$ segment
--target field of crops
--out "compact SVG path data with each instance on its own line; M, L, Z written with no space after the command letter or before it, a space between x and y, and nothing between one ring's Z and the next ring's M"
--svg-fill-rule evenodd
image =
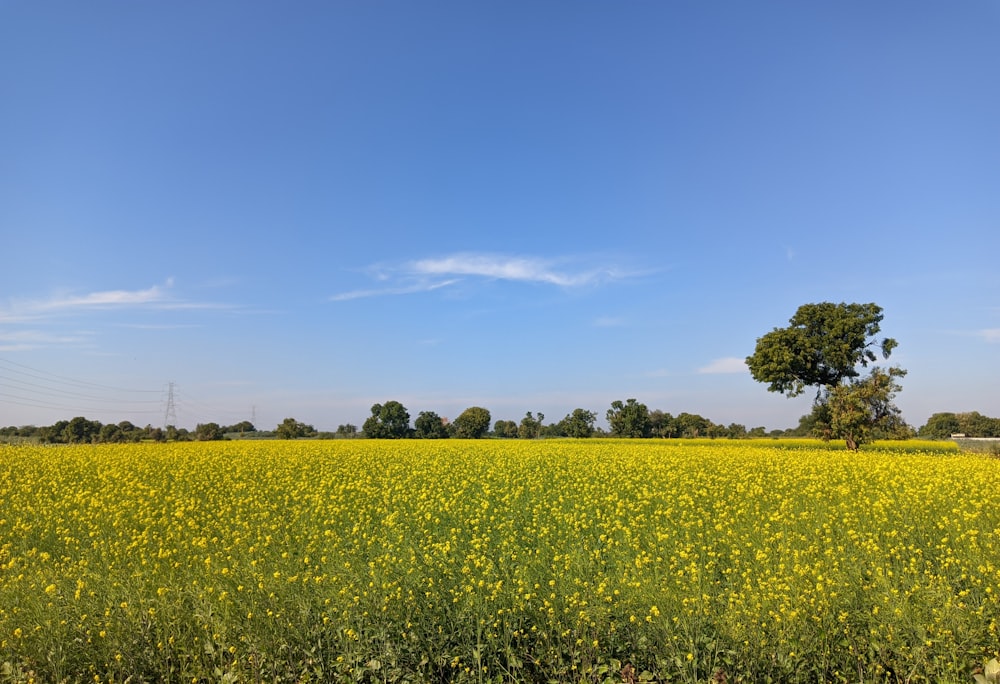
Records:
M0 681L308 681L883 681L971 681L970 672L1000 649L1000 497L996 459L931 450L932 444L850 453L813 444L768 441L353 441L154 444L74 447L0 447Z

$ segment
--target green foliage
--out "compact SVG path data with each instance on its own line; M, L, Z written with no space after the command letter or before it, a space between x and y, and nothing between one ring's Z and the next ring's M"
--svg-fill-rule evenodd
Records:
M371 408L371 416L364 422L363 429L366 437L376 439L398 439L410 436L409 414L403 405L397 401L389 401L384 405L376 403Z
M899 409L893 404L893 398L900 389L896 379L905 375L905 370L893 367L885 371L875 367L869 376L863 379L854 379L831 389L826 403L828 410L829 430L832 437L845 439L848 448L855 451L863 444L870 443L878 436L908 436L906 426Z
M954 434L962 434L969 438L1000 437L1000 418L990 418L975 411L962 413L956 413L946 412L933 414L919 431L921 437L936 439L948 439Z
M275 430L275 436L280 439L297 439L307 437L314 435L316 431L311 425L307 425L298 421L293 418L286 418Z
M959 433L963 432L959 421L955 413L948 412L934 413L928 420L926 424L920 428L918 433L920 437L934 439L947 439L953 434Z
M580 408L576 408L560 422L560 432L565 436L575 438L588 438L593 436L594 432L594 425L597 415L597 413Z
M497 420L494 425L494 436L500 438L516 438L518 435L518 426L513 420Z
M194 434L194 439L198 441L212 441L225 439L225 433L219 424L212 422L204 424L198 424L195 429Z
M636 438L646 437L650 436L651 426L649 411L646 405L638 402L635 398L630 398L624 403L618 400L613 401L606 415L613 436Z
M424 411L419 414L414 423L416 437L427 439L443 439L449 436L447 427L444 421L437 413L430 411Z
M358 436L358 428L354 425L349 423L347 424L339 424L334 435L339 438L353 438Z
M650 412L650 432L651 436L665 438L671 438L679 436L676 431L676 426L673 416L669 413L657 409Z
M708 435L713 426L712 422L697 414L691 414L686 412L682 412L675 418L676 432L683 438L694 438Z
M484 437L489 430L491 422L491 417L490 413L487 409L480 407L469 407L457 417L453 423L454 429L454 436L458 438L471 439L478 439Z
M738 439L747 437L748 433L745 425L736 423L732 423L726 428L726 432L725 436L731 439Z
M236 433L243 434L256 432L256 427L249 421L245 420L233 425L227 426L221 428L223 433Z
M537 416L533 416L531 412L527 412L524 418L523 417L518 428L518 437L522 439L532 439L537 438L541 435L543 427L544 414L539 412Z
M902 368L894 367L885 372L874 366L869 375L862 379L858 367L866 367L877 360L876 349L887 359L898 343L892 338L877 339L883 315L881 307L874 304L836 304L824 302L800 306L787 328L777 328L757 340L755 353L745 359L754 379L768 384L768 391L784 393L789 397L799 396L809 385L818 388L813 412L800 421L799 432L809 431L825 439L843 438L851 451L882 436L895 437L910 433L892 399L901 388L896 379L906 374Z
M768 391L783 393L790 397L798 396L808 387L833 387L848 379L859 376L857 366L866 366L877 359L876 348L885 359L898 344L889 337L880 341L876 338L883 318L882 309L875 304L823 303L802 305L790 320L790 327L776 328L757 340L755 353L745 359L754 379L768 384Z
M63 429L63 441L70 444L91 443L99 436L101 427L99 422L88 420L83 417L75 417L69 421Z

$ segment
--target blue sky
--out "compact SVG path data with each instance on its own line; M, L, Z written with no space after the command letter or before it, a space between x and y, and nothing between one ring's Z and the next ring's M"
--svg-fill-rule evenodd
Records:
M809 407L810 397L789 400L754 382L742 363L760 335L785 324L800 304L819 301L876 302L885 309L883 332L900 342L891 360L908 369L898 401L909 423L920 426L932 412L973 410L1000 417L1000 123L1000 4L994 1L869 3L540 2L0 2L0 231L5 256L0 274L0 425L45 424L74 416L162 425L171 381L179 425L253 419L265 429L290 416L324 429L365 421L372 403L401 400L413 417L426 409L450 417L475 404L506 420L541 410L549 423L582 406L603 416L612 401L632 397L663 411L699 413L716 422L790 428Z

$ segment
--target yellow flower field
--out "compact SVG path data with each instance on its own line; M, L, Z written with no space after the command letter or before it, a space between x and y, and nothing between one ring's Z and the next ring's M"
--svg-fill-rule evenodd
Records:
M814 443L771 441L406 441L344 440L0 448L0 681L640 681L932 681L970 682L972 667L997 654L1000 581L1000 488L993 486L998 461L919 444L851 453Z

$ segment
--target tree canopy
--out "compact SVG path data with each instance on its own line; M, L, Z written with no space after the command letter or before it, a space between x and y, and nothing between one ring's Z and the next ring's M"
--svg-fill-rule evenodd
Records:
M568 437L579 438L588 438L592 436L594 432L594 425L597 415L595 412L590 411L580 408L575 408L572 413L567 415L559 424L561 433Z
M293 418L285 418L283 422L276 427L274 433L277 438L284 439L296 439L315 435L316 431L314 427L300 422Z
M544 415L540 412L534 417L530 411L521 420L518 429L518 437L524 439L533 439L537 438L541 435L543 427Z
M409 413L401 403L395 400L386 402L384 405L376 403L371 408L371 415L365 422L362 429L366 437L377 439L398 439L407 437L411 433L409 424L410 418Z
M946 412L936 413L930 416L925 425L920 428L919 436L924 437L946 439L955 434L961 434L971 438L991 438L1000 437L1000 418L993 418L983 415L976 411L962 413Z
M746 362L755 380L768 384L768 391L783 393L790 397L798 396L809 386L832 388L845 380L859 376L858 365L863 367L877 360L876 350L880 351L883 358L888 358L897 343L893 338L877 339L883 315L881 307L873 303L856 304L822 302L800 306L786 328L776 328L758 339L754 354L747 357Z
M867 378L852 379L835 387L830 391L828 399L829 428L832 436L844 439L848 448L856 451L860 445L872 442L877 437L906 437L910 434L898 408L893 403L894 394L901 389L896 379L906 374L904 370L894 367L884 371L876 366Z
M490 413L487 409L480 407L470 407L465 410L454 420L453 424L455 437L471 439L476 439L484 437L489 430L491 422L491 417Z
M649 437L651 429L651 422L648 407L633 398L629 398L624 404L621 400L614 400L606 414L606 418L614 436L639 438L640 437Z
M518 425L512 420L497 420L494 425L494 436L501 438L516 438L518 435Z
M447 426L444 421L436 412L430 411L421 411L414 422L415 431L414 436L418 438L431 439L440 439L449 437Z
M854 304L822 302L800 306L786 328L776 328L758 339L754 354L745 359L754 379L768 385L768 390L795 397L811 386L817 388L812 420L814 429L821 437L843 438L851 450L873 439L877 431L890 435L903 435L906 431L899 409L891 402L900 388L897 379L906 374L902 368L893 367L886 371L874 366L867 377L861 377L860 367L864 368L878 359L877 350L887 359L898 343L892 338L877 339L883 315L881 307L873 303Z

